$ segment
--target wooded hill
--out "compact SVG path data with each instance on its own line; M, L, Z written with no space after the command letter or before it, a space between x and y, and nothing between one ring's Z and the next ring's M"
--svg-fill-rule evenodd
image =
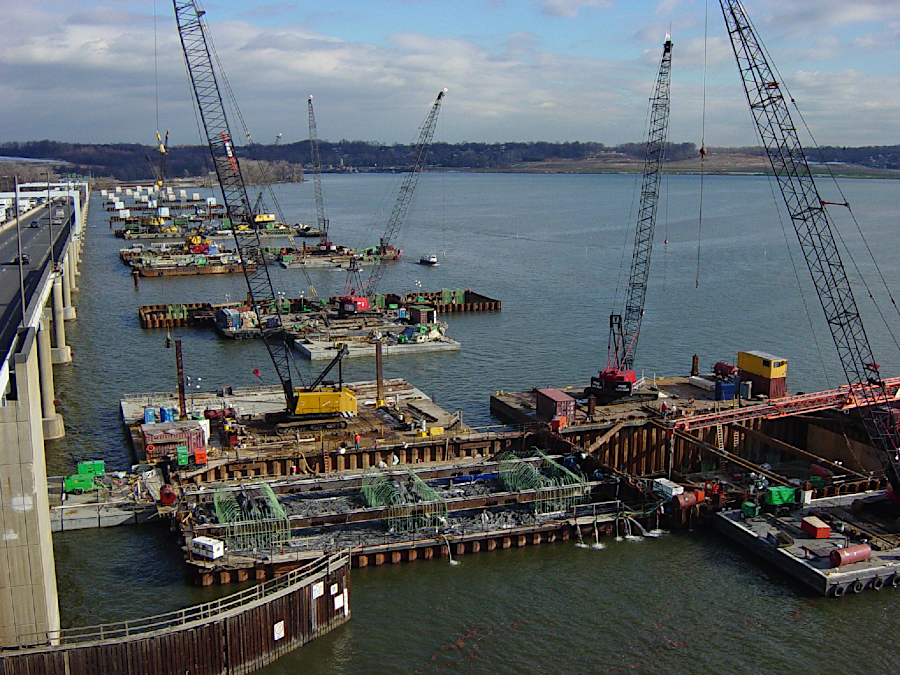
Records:
M586 160L616 157L633 162L644 160L645 143L625 143L614 146L588 142L552 143L548 142L468 143L433 143L429 157L429 166L443 169L515 171L525 170L538 163ZM63 162L67 164L66 171L127 181L150 180L154 178L151 162L158 164L159 154L155 146L136 144L79 144L44 140L0 144L0 155ZM408 164L412 146L399 144L387 145L374 142L341 140L337 142L319 141L323 171L389 171L403 168ZM237 149L242 158L258 160L272 181L293 181L301 178L303 169L309 169L310 149L308 141L280 145L258 145ZM851 148L841 147L823 147L820 152L810 153L809 160L840 163L878 170L900 170L900 145ZM174 146L169 148L166 173L168 178L186 178L207 175L210 170L207 148L201 146ZM698 151L695 143L669 143L665 159L670 162L697 159ZM760 155L760 148L709 148L709 154ZM257 164L247 179L254 183L260 168Z

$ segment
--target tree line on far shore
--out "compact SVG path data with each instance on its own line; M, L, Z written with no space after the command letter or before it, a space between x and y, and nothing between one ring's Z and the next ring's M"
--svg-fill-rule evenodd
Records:
M433 143L428 163L431 167L455 170L516 170L535 163L551 160L588 160L614 156L643 161L646 143L624 143L613 146L590 142L533 142L483 143ZM161 156L155 146L136 144L81 144L44 140L0 144L0 155L66 163L65 171L124 181L154 180ZM322 171L363 172L402 170L408 165L412 149L410 145L341 140L336 142L320 141ZM310 148L308 140L280 145L256 145L238 150L248 171L247 182L258 183L264 175L272 182L298 181L310 167ZM826 146L809 155L809 160L842 163L873 169L900 170L900 145L896 146L840 147ZM166 178L174 179L207 176L211 169L207 149L203 146L171 146L166 157ZM666 151L667 162L698 158L698 149L695 143L668 143ZM762 151L758 148L710 148L708 152L759 155Z

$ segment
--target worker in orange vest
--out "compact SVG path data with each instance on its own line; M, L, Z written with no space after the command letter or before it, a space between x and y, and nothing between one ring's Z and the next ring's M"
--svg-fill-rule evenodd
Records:
M359 444L361 440L361 436L358 432L354 437L355 446L355 450L359 452Z

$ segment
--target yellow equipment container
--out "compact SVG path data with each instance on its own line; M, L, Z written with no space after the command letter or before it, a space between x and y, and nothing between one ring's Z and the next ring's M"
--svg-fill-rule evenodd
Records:
M444 434L444 427L436 426L434 426L429 429L430 436L439 436Z
M323 387L313 391L295 390L297 397L297 406L295 410L296 415L314 414L319 415L336 415L344 413L356 414L358 409L356 396L349 388Z
M254 223L275 223L275 214L266 213L264 214L258 214L254 216Z
M771 380L786 377L787 360L761 351L738 351L738 368L745 372Z

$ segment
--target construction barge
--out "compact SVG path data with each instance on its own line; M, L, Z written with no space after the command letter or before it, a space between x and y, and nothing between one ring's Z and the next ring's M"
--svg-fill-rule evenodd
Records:
M896 532L896 512L889 518L890 504L883 491L809 500L802 507L781 512L762 512L750 501L742 508L718 513L713 520L715 529L821 595L839 598L847 593L860 593L868 589L879 591L885 587L900 588L900 539ZM868 501L873 509L860 508Z
M491 406L521 426L477 431L464 425L458 413L444 412L406 382L391 381L355 384L361 412L343 429L311 433L253 429L252 420L283 407L283 392L277 388L230 389L194 398L189 413L212 418L211 442L202 462L165 460L175 495L170 513L184 537L188 562L197 583L208 584L270 578L325 552L347 547L356 567L454 556L562 541L600 547L604 536L645 536L703 521L724 530L759 554L794 560L778 568L830 597L894 584L898 539L888 519L874 519L869 512L883 510L885 481L867 448L864 431L852 420L861 399L847 388L775 398L719 400L721 389L689 376L653 379L642 385L656 397L599 405L578 388L495 394ZM175 392L131 397L122 402L123 419L142 453L136 422L147 407L175 406ZM810 516L831 528L831 539L811 544L800 536ZM196 536L220 541L224 554L212 560L189 548ZM900 388L900 379L885 382L894 395ZM857 551L863 543L871 547L865 561ZM869 510L847 508L847 499Z
M131 269L142 277L156 278L178 276L190 276L212 274L235 274L247 271L254 271L257 267L251 263L245 266L231 256L207 256L199 258L195 256L174 256L176 257L155 259L152 263L132 262Z
M464 290L444 289L436 292L397 294L387 294L380 296L381 300L376 299L376 306L383 308L412 304L433 307L438 314L494 312L502 309L502 301L475 292L470 289ZM161 305L147 305L138 307L138 316L141 327L145 329L215 326L215 314L219 309L228 308L235 309L248 306L249 302L225 302L221 303L201 302L199 303L177 303ZM285 299L287 313L292 314L310 310L312 306L309 300L304 298ZM338 298L330 298L329 302L333 307L337 304Z

